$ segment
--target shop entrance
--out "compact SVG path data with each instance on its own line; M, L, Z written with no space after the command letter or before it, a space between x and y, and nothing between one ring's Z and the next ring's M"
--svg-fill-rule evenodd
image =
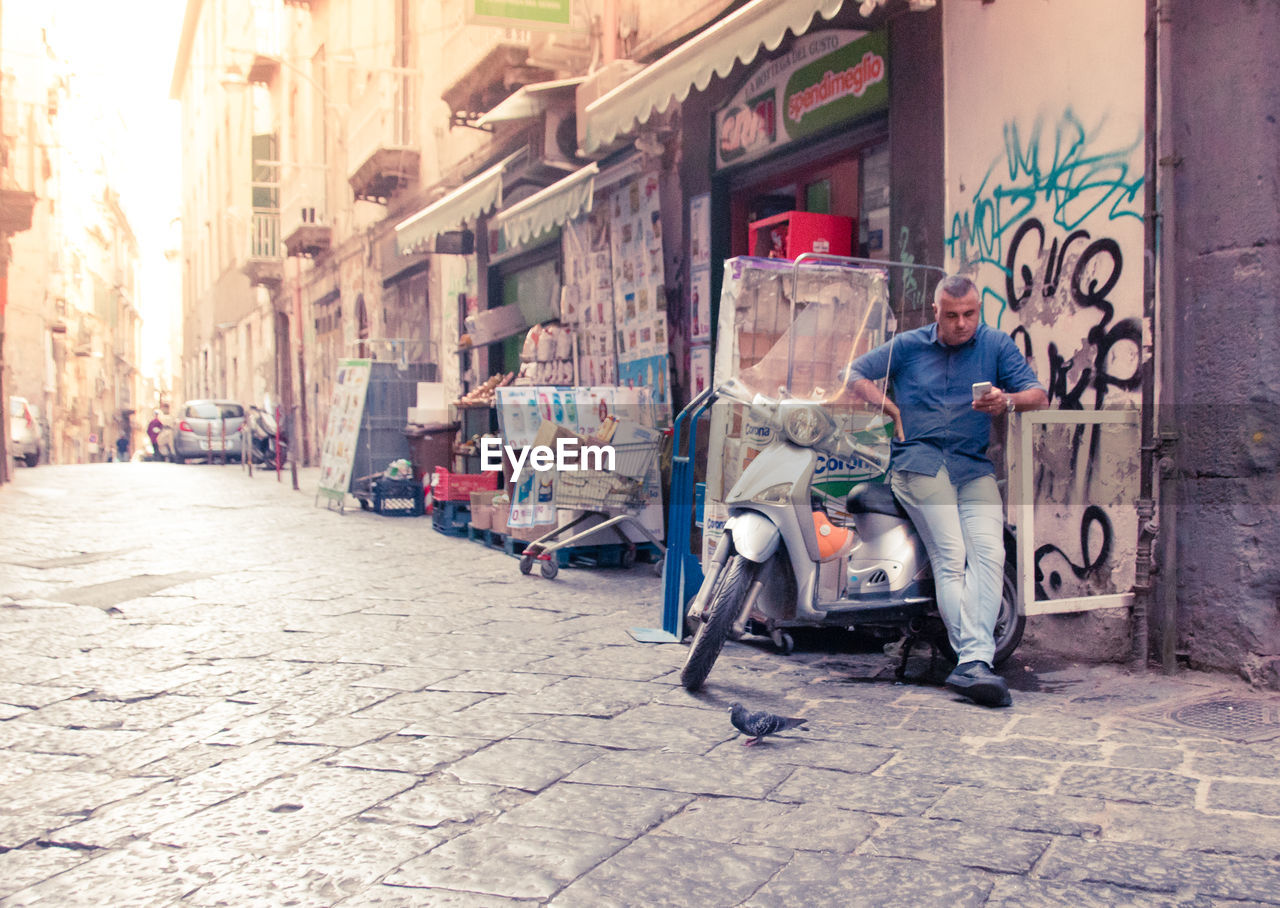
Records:
M558 313L561 281L558 245L549 245L518 262L499 266L497 283L500 295L496 305L514 305L521 309L526 324L531 327L555 317ZM491 372L520 372L521 354L527 329L502 341L498 368L494 370L491 358Z
M856 233L850 245L850 254L865 257L879 257L883 252L888 220L888 145L882 134L851 146L846 139L841 150L814 157L800 153L750 168L729 182L729 204L731 225L729 254L769 256L770 250L762 245L762 237L750 235L749 224L793 211L852 218Z

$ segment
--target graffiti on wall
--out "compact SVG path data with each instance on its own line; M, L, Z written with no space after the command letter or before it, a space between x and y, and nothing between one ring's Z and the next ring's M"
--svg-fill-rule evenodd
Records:
M1004 123L999 150L975 190L962 192L962 204L954 206L945 242L952 267L972 273L981 288L984 321L1014 337L1047 388L1052 408L1081 411L1139 406L1143 336L1141 318L1142 251L1142 131L1139 125L1129 140L1116 143L1114 126L1103 116L1088 126L1069 106L1058 117ZM1046 427L1036 446L1036 595L1038 600L1127 590L1136 525L1131 506L1139 453L1132 431L1088 426Z
M1131 143L1119 147L1099 145L1098 136L1107 122L1104 117L1089 130L1069 107L1051 127L1039 118L1027 129L1014 122L1004 124L1002 150L968 200L968 207L953 214L945 241L948 257L970 268L989 264L1006 272L1006 245L1011 244L1028 218L1040 217L1065 237L1089 224L1131 220L1141 226L1141 196L1143 177L1141 163L1142 131L1139 127ZM986 319L999 327L1009 301L999 291L1007 286L1003 281L984 290L984 303L995 301L997 311Z

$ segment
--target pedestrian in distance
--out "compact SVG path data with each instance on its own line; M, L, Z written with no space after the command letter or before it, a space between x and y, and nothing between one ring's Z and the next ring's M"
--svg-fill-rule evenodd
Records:
M917 528L932 563L938 607L959 663L946 680L947 688L984 706L1009 706L1012 701L1005 680L993 671L994 631L1000 605L1005 561L1003 505L987 450L992 418L1005 413L1040 409L1049 405L1046 391L1011 337L982 323L980 296L976 285L964 275L951 275L939 282L934 295L934 323L904 333L853 362L848 380L854 392L873 405L880 405L894 422L889 481L894 493ZM875 381L888 378L891 396L883 395Z
M152 419L148 424L146 431L151 445L154 459L159 460L163 459L160 448L159 441L160 434L164 429L164 424L160 417L160 410L154 410Z

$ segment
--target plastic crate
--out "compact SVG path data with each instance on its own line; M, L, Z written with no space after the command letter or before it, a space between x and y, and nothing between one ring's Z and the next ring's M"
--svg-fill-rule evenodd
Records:
M437 502L434 506L432 512L432 523L435 530L446 535L455 536L467 536L470 517L470 506L454 502Z
M497 489L500 472L484 472L477 474L453 473L442 467L437 467L435 471L435 480L432 488L434 501L451 501L470 502L470 493L476 491L492 491Z
M425 511L423 489L417 481L412 479L393 479L379 478L371 484L373 511L385 516L421 516Z

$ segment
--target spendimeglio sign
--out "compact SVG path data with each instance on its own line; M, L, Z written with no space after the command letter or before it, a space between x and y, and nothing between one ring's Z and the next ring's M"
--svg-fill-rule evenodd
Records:
M757 68L730 102L719 111L716 118L717 168L752 160L792 142L839 124L852 121L888 107L887 40L882 32L835 30L812 33L798 39L790 52Z

